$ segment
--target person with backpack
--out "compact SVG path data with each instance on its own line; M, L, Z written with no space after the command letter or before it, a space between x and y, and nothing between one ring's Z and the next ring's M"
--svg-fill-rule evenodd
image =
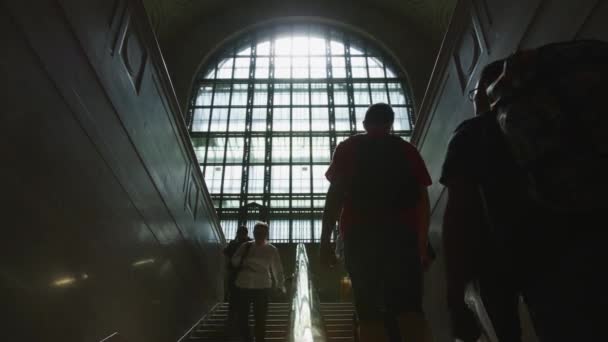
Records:
M248 235L248 228L244 225L237 228L235 239L231 240L223 251L224 254L227 260L227 289L228 307L227 328L231 330L236 322L236 287L237 268L232 263L232 258L241 245L252 240Z
M608 126L604 98L608 88L608 43L596 41L575 41L550 44L531 50L517 52L499 63L499 69L479 92L487 95L488 109L476 117L465 121L457 128L448 146L440 181L447 189L448 198L443 225L443 234L447 276L448 299L455 336L465 341L474 341L479 335L477 321L464 302L464 290L468 282L479 279L480 269L490 270L496 287L507 294L505 302L512 301L514 294L521 294L527 304L536 333L541 341L598 341L608 339L601 318L607 302L604 260L608 256L603 245L607 237L603 215L608 206L606 202L608 165L605 133ZM493 308L489 315L505 313L508 307ZM500 339L507 341L521 339L519 335Z
M339 229L344 245L344 263L351 279L356 313L359 320L359 342L373 341L378 342L389 340L385 322L397 320L401 337L411 341L429 341L432 337L422 311L422 272L428 265L427 245L430 210L427 188L432 182L420 154L411 144L390 133L395 113L389 105L380 103L370 106L366 113L364 123L366 133L352 136L337 146L326 176L330 183L323 216L321 243L321 263L326 266L332 262L333 252L330 247L330 236L339 215Z
M269 234L269 227L267 223L257 222L254 227L254 241L250 241L241 245L232 258L232 262L236 269L237 316L238 327L240 336L244 342L249 342L253 341L250 333L248 321L250 305L253 304L253 311L255 324L254 329L255 342L265 342L266 321L273 280L275 285L283 294L286 292L284 284L284 274L280 256L276 247L268 242Z

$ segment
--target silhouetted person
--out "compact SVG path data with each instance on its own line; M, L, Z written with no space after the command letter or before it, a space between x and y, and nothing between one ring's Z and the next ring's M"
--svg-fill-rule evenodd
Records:
M359 320L360 342L387 341L385 319L398 319L401 335L409 341L426 341L430 339L430 333L422 311L422 270L428 264L427 247L430 209L427 188L432 183L426 168L418 152L412 145L390 132L394 119L394 112L388 104L373 104L367 111L364 122L366 133L352 136L338 145L326 175L330 183L323 218L321 245L321 262L326 265L330 263L333 253L330 247L330 235L339 215L339 229L344 245L344 262L351 279L356 310Z
M231 327L234 322L235 324L235 293L236 287L235 283L236 279L237 271L231 260L238 249L243 243L253 240L248 235L248 228L245 226L238 226L235 238L230 242L223 252L228 262L227 263L228 300L229 304L228 319L228 327Z
M250 334L248 322L249 308L252 302L255 322L255 342L261 342L265 341L266 320L273 277L276 286L285 294L283 269L278 251L275 246L268 242L269 232L269 227L266 223L258 222L254 228L254 241L248 242L241 245L233 257L232 262L234 266L239 268L236 280L237 294L237 316L239 332L244 341L253 341Z
M446 265L448 289L448 303L453 323L454 335L466 341L475 341L480 334L478 324L471 310L465 305L464 294L466 285L474 281L478 281L480 294L499 341L521 341L521 333L518 306L520 292L513 274L504 271L502 265L509 262L502 253L496 253L495 242L490 235L491 229L479 197L470 183L474 174L459 169L475 167L464 160L458 161L465 156L455 155L453 148L446 158L442 176L440 180L448 188L448 201L445 213L443 234L446 251ZM476 116L483 117L465 122L457 129L452 141L451 149L471 130L475 130L470 125L483 120L491 121L494 115L490 108L490 102L486 91L487 87L499 77L503 71L503 59L489 64L483 69L476 87L470 93ZM490 148L494 150L496 141L493 141ZM458 163L468 163L463 166Z
M599 226L593 222L601 218L605 222L604 213L608 207L605 200L607 167L605 138L600 138L598 132L606 130L606 109L604 98L608 88L608 45L597 42L569 42L544 46L540 48L514 54L503 62L495 80L490 80L487 89L489 110L474 118L465 121L457 128L449 144L441 179L449 192L443 230L448 286L448 298L455 333L465 340L474 340L476 325L472 314L465 306L463 301L465 285L472 280L481 279L481 291L484 298L484 282L490 310L498 319L495 328L504 341L517 341L520 337L519 327L507 324L516 304L517 292L522 294L528 306L537 335L543 341L606 341L606 329L600 325L607 302L604 269L606 235L603 223ZM505 300L496 300L501 294Z

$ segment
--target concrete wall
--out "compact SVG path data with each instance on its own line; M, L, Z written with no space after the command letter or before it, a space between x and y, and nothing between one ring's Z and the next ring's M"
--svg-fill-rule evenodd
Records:
M448 141L453 131L459 123L473 115L473 109L465 94L475 85L481 68L487 63L507 56L519 48L531 48L544 44L557 41L588 38L608 40L608 24L605 19L608 14L608 2L600 0L515 0L511 1L493 0L459 1L438 58L423 101L419 107L419 119L413 140L418 146L429 169L434 183L430 190L433 209L431 234L434 246L439 252L439 258L427 275L426 309L436 333L436 341L449 341L449 330L445 299L445 284L440 240L441 236L441 224L446 202L445 188L438 183ZM531 335L529 328L526 333Z
M175 341L222 297L223 266L221 250L224 239L189 142L174 95L143 9L137 1L115 0L7 1L0 2L0 35L3 47L0 59L1 91L0 138L2 190L2 230L0 270L2 341Z

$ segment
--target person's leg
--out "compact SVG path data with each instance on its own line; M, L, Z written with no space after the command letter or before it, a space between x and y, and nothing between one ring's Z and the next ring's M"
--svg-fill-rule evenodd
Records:
M251 294L249 289L245 289L237 288L236 292L237 296L236 313L236 317L238 326L239 334L242 340L247 342L251 341L248 318L249 314L249 309L251 301Z
M385 305L390 316L396 317L400 338L405 341L420 342L432 341L431 331L422 310L422 270L417 245L416 235L406 227L401 227L392 235L396 238L386 244L385 248L384 276L385 280L384 295Z
M522 340L522 336L519 313L519 294L514 287L509 285L507 280L501 280L502 278L495 274L482 277L479 282L480 295L497 337L501 341L510 341L517 342Z
M355 308L359 322L359 342L382 342L387 341L387 337L384 322L383 302L382 293L382 279L380 278L379 265L382 261L378 259L378 250L384 246L370 242L374 239L369 234L377 234L371 230L366 230L366 227L353 227L349 231L344 242L345 265L351 279Z
M255 336L256 342L262 342L265 340L266 324L266 320L267 316L268 308L269 297L270 293L268 289L257 289L253 291L255 291L253 303L254 308L255 330Z
M237 305L237 301L236 286L234 280L232 276L228 276L227 298L228 300L228 315L227 319L228 323L227 325L230 330L235 323L236 319Z

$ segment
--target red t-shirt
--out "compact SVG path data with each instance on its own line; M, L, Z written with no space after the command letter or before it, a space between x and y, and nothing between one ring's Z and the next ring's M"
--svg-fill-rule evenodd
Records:
M341 235L345 236L350 226L354 224L366 224L370 223L381 224L387 223L391 224L408 226L414 229L418 226L414 221L416 217L414 214L415 208L409 208L398 211L388 209L379 211L373 215L358 215L357 211L353 210L352 205L348 197L344 201L339 221L339 227ZM365 135L361 134L350 137L338 145L334 153L332 161L326 173L326 178L332 183L339 178L350 179L353 175L355 159L357 140ZM415 147L403 139L403 153L409 161L414 175L422 186L427 187L432 184L432 182L425 165L419 153ZM369 222L371 217L373 217L373 222Z

